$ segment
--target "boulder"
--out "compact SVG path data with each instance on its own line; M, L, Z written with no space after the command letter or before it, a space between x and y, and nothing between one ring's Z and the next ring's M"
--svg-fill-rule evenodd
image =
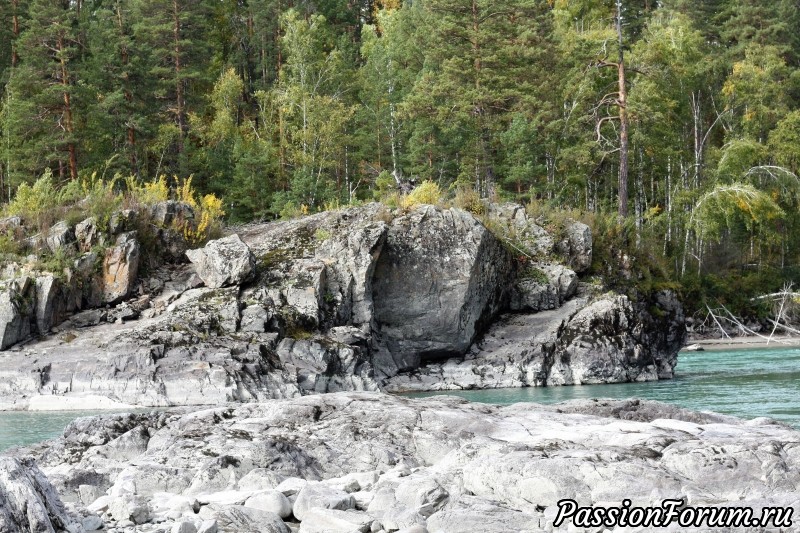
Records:
M32 460L23 460L10 457L0 457L0 532L52 532L65 530L69 527L81 527L71 520L56 491L45 476Z
M15 215L13 216L7 217L0 219L0 232L7 235L11 234L13 235L16 231L22 227L22 221L21 216Z
M240 331L247 332L261 333L265 332L266 325L271 317L269 312L262 305L252 305L245 308L242 312L241 316Z
M236 234L227 237L209 242L204 248L186 251L186 255L193 264L198 275L209 288L218 288L242 283L250 279L255 271L255 258L247 245Z
M143 497L128 494L115 498L109 504L108 512L116 521L120 522L128 520L136 524L143 524L149 522L151 518L150 511L147 501Z
M247 491L278 490L277 487L285 480L285 476L279 474L267 468L254 468L238 481L237 486L240 490Z
M377 385L373 379L373 373L367 352L361 348L333 343L328 340L311 340L284 338L277 347L276 352L283 366L295 376L300 390L313 393L336 392L346 390L378 390Z
M306 514L306 518L302 522L299 531L301 533L365 533L369 532L374 519L369 515L365 513L351 510L346 511L331 509L311 509Z
M591 268L592 260L592 237L591 228L585 224L580 222L571 222L565 229L566 237L556 245L557 251L565 257L570 267L579 274L587 271Z
M115 246L107 251L103 263L102 283L103 289L103 304L115 304L127 297L131 293L137 278L140 259L140 247L135 232L128 232L118 236Z
M345 510L352 509L356 506L353 497L349 494L343 491L327 485L319 483L307 483L299 492L293 506L293 512L295 517L302 522L307 518L311 516L310 511L314 509L326 509Z
M400 371L415 369L427 361L462 355L478 334L505 305L508 298L507 288L512 276L512 260L501 241L472 215L457 209L440 210L432 206L422 206L406 215L393 220L375 269L372 291L380 348L373 361L377 375L391 377Z
M90 532L96 531L104 529L104 524L103 520L99 517L95 515L90 515L83 518L81 522L83 527L85 531Z
M260 533L290 533L289 529L277 514L266 511L236 505L229 506L217 513L216 518L217 525L220 532L239 533L237 532Z
M70 326L76 328L84 328L98 325L102 322L105 322L108 314L107 310L103 309L92 309L80 312L70 317L69 322Z
M387 221L393 217L381 204L371 204L361 207L325 212L302 218L246 228L241 232L242 239L251 247L259 262L259 285L264 288L276 311L276 318L283 321L283 326L289 326L287 318L293 318L304 325L326 330L332 327L356 327L364 333L369 332L373 319L373 287L374 271L386 237Z
M671 377L677 362L677 353L683 345L686 334L682 309L673 295L665 293L648 309L646 301L634 303L625 295L606 295L578 311L565 326L560 336L557 357L548 377L548 385L592 383L609 383L633 381L654 381Z
M29 337L31 333L31 324L35 307L35 285L29 277L22 277L7 282L0 292L0 350L3 350Z
M396 499L398 503L418 513L424 517L428 517L443 507L449 499L449 493L441 484L434 479L429 477L413 477L403 480L398 486L395 493Z
M185 203L172 200L168 200L157 203L151 207L151 218L152 222L159 226L164 227L168 226L174 222L178 223L183 222L190 222L194 220L195 216L194 209L189 205Z
M326 277L326 267L323 261L315 259L302 259L294 261L289 271L290 280L282 293L283 298L286 304L292 311L295 319L313 327L317 326L320 321L322 308L324 304Z
M530 311L535 312L556 309L575 294L578 284L578 278L575 272L561 265L553 264L532 264L524 269L518 276L513 286L509 308L513 311Z
M49 229L44 239L45 244L52 253L55 253L60 250L65 250L67 247L75 242L75 230L65 222L61 221L56 224Z
M181 521L175 523L170 530L170 533L197 533L197 529L195 525L191 522L187 521Z
M35 284L35 317L36 331L41 335L45 335L50 331L52 327L57 325L62 321L65 308L65 300L61 286L61 281L56 277L51 275L36 277Z
M269 491L257 494L247 499L244 504L244 507L258 509L274 513L284 519L288 518L292 513L292 505L286 496L282 493L276 490Z
M97 225L96 219L93 217L89 217L76 225L75 230L75 234L80 252L88 252L95 246L102 242L102 233Z
M135 230L136 216L136 211L131 209L118 211L112 214L109 221L109 230L112 235L118 235Z

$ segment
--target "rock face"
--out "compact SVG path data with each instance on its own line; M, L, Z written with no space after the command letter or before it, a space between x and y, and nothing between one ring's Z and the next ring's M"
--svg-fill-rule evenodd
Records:
M107 251L104 259L102 280L103 290L103 301L108 304L117 303L129 295L137 278L140 258L140 247L134 232L122 233L117 239L116 245Z
M588 271L592 263L592 238L591 229L585 224L578 222L573 222L566 227L566 237L557 246L558 251L567 258L568 263L575 272L582 273Z
M65 508L58 495L48 480L33 461L16 459L9 457L0 457L0 532L53 532L65 530L68 526L79 527L68 515Z
M0 293L0 349L4 349L25 339L30 335L31 327L31 316L33 312L35 296L35 288L30 278L23 277L8 282L5 287Z
M387 352L388 357L381 354L376 361L376 371L389 377L400 371L417 369L422 361L440 359L464 353L479 332L506 303L512 267L508 253L497 238L469 213L454 209L442 211L430 206L425 206L393 221L388 231L386 243L377 263L373 284L373 297L381 347Z
M203 249L190 250L186 252L188 258L194 264L198 274L208 288L218 288L242 283L248 280L255 270L255 259L249 248L241 240L236 234L225 238L210 242Z
M424 206L394 213L378 203L280 222L242 226L236 233L186 253L191 265L148 268L150 278L135 279L143 258L134 232L122 233L103 259L88 251L75 264L75 276L36 279L0 292L0 328L5 324L4 348L56 326L58 334L30 343L0 358L0 409L40 409L138 405L161 406L262 400L336 391L417 390L558 385L663 379L670 377L685 336L681 307L670 293L630 298L581 282L577 272L591 264L591 233L584 224L570 224L560 242L532 221L520 205L491 206L487 215L494 232L467 211ZM188 215L166 204L156 217L187 219ZM120 212L115 223L120 231L132 227L134 213ZM91 220L79 225L81 247L89 239ZM89 274L98 261L103 264L103 275L93 279ZM84 311L58 326L63 317L79 310ZM106 304L109 309L85 311Z
M786 506L800 513L800 432L764 419L748 422L710 413L698 413L655 402L632 400L581 400L554 405L518 404L506 407L474 404L450 396L415 400L376 393L340 393L192 411L109 416L75 420L58 440L28 450L66 501L85 506L110 528L127 524L127 531L171 531L175 528L216 524L217 531L289 531L287 524L304 531L440 531L446 533L485 531L566 531L569 525L553 526L559 499L573 498L582 506L621 506L624 498L636 506L659 506L664 499L681 499L693 506ZM680 528L676 522L666 531L709 531L705 529Z

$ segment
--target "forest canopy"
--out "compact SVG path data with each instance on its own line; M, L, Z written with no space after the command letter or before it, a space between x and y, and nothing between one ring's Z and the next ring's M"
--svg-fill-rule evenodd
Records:
M375 199L405 182L433 182L452 195L466 189L482 197L569 208L629 225L634 249L644 242L663 257L669 276L683 277L729 271L767 273L771 283L790 277L800 246L800 2L794 0L324 0L6 0L0 4L0 199L11 200L18 188L49 172L60 185L99 173L152 181L163 175L192 181L200 191L222 197L230 221L263 219Z

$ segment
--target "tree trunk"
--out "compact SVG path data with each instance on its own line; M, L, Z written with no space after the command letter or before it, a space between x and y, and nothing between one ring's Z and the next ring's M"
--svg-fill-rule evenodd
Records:
M69 156L69 171L70 179L77 180L78 176L76 150L73 137L74 132L70 90L69 89L69 78L66 64L64 40L63 36L59 36L57 41L59 53L59 59L61 74L61 83L63 87L64 115L64 127L68 137L67 148Z
M618 101L620 125L620 153L619 176L619 191L618 195L619 203L619 214L620 218L628 217L628 146L629 142L628 129L626 74L625 72L622 27L622 7L621 0L617 0L616 4L617 10L616 25L619 49L618 64L618 78L619 92Z
M176 120L179 131L178 148L178 153L183 155L184 149L184 138L186 131L184 94L184 86L182 77L181 46L181 38L180 7L179 0L173 0L173 27L174 61L176 92Z
M139 176L139 171L136 150L136 130L133 122L130 118L127 122L127 142L130 153L129 158L131 169L134 175ZM120 4L117 4L117 20L120 37L125 37L125 31L122 16L122 9ZM129 63L129 52L125 43L120 50L122 67L127 67ZM124 89L124 97L129 106L133 103L133 95L126 83Z
M17 66L19 59L16 42L19 36L20 31L18 10L19 6L19 0L11 0L12 14L12 34L14 38L14 43L12 44L11 57L11 64L12 68Z

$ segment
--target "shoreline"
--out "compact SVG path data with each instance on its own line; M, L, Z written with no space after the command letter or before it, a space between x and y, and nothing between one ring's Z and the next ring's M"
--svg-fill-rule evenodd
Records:
M770 342L761 337L755 336L741 336L729 338L695 339L690 338L680 352L681 354L694 353L695 351L686 349L688 346L697 345L701 346L705 351L717 351L741 349L746 349L785 348L787 349L800 347L800 337L778 336L774 336Z

